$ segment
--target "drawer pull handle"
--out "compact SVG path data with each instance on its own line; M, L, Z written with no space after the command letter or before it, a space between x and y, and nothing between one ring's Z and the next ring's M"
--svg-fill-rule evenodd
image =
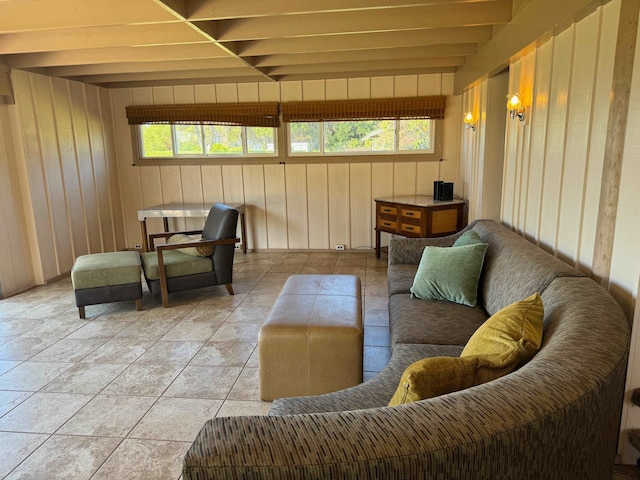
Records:
M414 231L414 227L405 227L405 230L410 231Z
M411 212L407 211L406 213L405 211L405 216L409 216L411 217L415 216L415 212Z
M389 208L383 208L380 210L384 213L391 213L392 210Z
M390 227L391 225L391 223L389 222L383 222L383 226Z

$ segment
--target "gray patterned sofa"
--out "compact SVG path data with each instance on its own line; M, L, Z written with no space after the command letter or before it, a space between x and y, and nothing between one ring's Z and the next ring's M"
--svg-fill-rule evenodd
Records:
M501 225L491 221L476 221L466 228L475 230L488 246L479 287L479 306L472 308L445 302L411 299L408 291L425 245L450 246L461 233L437 239L392 239L389 251L389 311L393 354L387 367L373 379L355 387L326 395L275 400L268 416L218 418L207 421L184 459L183 480L210 479L510 479L611 479L618 435L629 342L628 322L613 298L592 280ZM496 380L447 395L395 407L386 406L397 387L403 370L411 363L427 356L458 355L473 332L489 315L537 291L541 294L545 309L543 345L535 357L520 369Z

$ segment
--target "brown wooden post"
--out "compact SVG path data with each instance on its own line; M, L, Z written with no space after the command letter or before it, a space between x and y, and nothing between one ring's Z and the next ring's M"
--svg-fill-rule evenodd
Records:
M597 222L592 275L603 287L608 288L616 223L622 165L624 151L634 59L640 7L638 0L622 0L621 5L616 48L606 140L598 217Z

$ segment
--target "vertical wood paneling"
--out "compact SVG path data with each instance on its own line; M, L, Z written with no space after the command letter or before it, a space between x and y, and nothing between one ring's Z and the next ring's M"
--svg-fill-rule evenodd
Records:
M371 98L388 98L394 96L394 76L386 76L384 77L377 77L371 78Z
M266 173L262 165L244 165L242 169L244 189L244 201L249 207L251 212L249 220L250 230L248 246L252 248L264 249L269 247L271 240L269 227L273 223L274 230L279 225L278 220L281 221L284 215L279 213L279 204L278 200L269 198L267 190L271 184L276 183L270 178L266 178ZM279 242L274 238L274 244ZM287 235L282 232L281 237ZM278 235L274 232L274 237Z
M377 198L381 198L393 196L394 174L393 162L385 162L383 163L376 163L372 164L371 183L372 202ZM373 229L375 226L375 206L372 206L371 219L371 223L372 227L370 237L371 245L375 246L375 232ZM389 242L390 234L386 233L381 233L381 244L386 246Z
M143 204L145 208L164 203L162 188L162 184L160 172L160 167L152 166L147 166L139 168L140 176L140 187L143 198ZM149 218L146 223L148 233L155 233L162 232L164 228L161 218Z
M400 195L416 195L416 162L403 162L394 164L394 173L393 177L394 181L394 186L393 195L397 196Z
M401 76L395 76L394 92L394 96L399 97L412 97L417 96L418 92L418 79L416 75L405 75Z
M348 98L348 83L347 79L331 79L325 81L325 92L326 100L340 100Z
M349 244L351 248L372 247L370 242L372 226L371 220L372 216L371 177L371 163L356 163L350 165L349 171L350 213L351 223L350 228L351 234Z
M266 201L267 221L267 233L266 231L267 242L262 243L263 247L257 248L267 248L284 249L288 248L287 235L287 205L284 170L284 165L264 165L264 193Z
M547 127L553 47L554 40L552 39L539 47L536 56L536 69L535 73L536 83L530 121L531 142L530 147L528 182L524 224L521 224L524 232L530 239L537 241L540 218L540 208L543 191L543 180L545 168L545 157L547 133Z
M260 101L265 102L276 102L280 101L280 91L279 84L275 83L270 83L262 82L258 84L259 88L259 97Z
M307 187L309 219L309 249L329 249L329 226L328 171L327 164L309 164L306 166L307 172Z
M238 85L238 102L258 102L260 98L259 92L258 83L243 83Z
M328 171L329 225L329 242L330 248L334 248L338 244L344 244L350 249L350 230L349 187L350 183L349 172L349 164L342 163L340 164L328 164Z
M209 206L217 202L226 202L224 194L222 176L222 170L221 166L215 165L216 166L204 165L201 168L202 178L203 198L205 205Z
M307 174L305 165L285 165L285 174L287 217L287 226L288 246L292 249L305 249L309 248L309 237L308 212Z
M516 186L518 159L518 145L521 127L518 121L508 119L506 127L505 149L506 153L505 158L503 174L503 186L502 213L501 215L502 221L511 226L514 224L515 192ZM518 60L510 65L509 72L510 81L509 82L510 87L509 94L517 93L513 89L519 88L520 78L521 61Z
M238 91L237 84L220 84L216 86L216 97L218 103L238 103Z
M100 99L97 88L93 86L83 85L89 134L91 154L98 205L102 251L115 251L112 231L113 220L110 202L110 187L108 181L109 173L107 151L105 147L101 114Z
M308 101L321 101L325 99L325 82L322 80L308 80L302 82L302 90L303 100Z
M66 198L60 163L58 142L56 132L56 126L49 78L42 76L33 76L34 96L38 113L38 126L41 144L43 165L48 196L47 200L50 214L51 226L54 236L57 264L57 272L69 271L74 261L71 243L68 209L59 207L66 205Z
M557 239L557 224L559 216L560 202L560 190L562 182L566 134L566 125L573 52L574 27L570 27L555 38L554 46L549 114L547 129L547 141L544 182L544 194L542 198L541 209L540 233L539 237L540 243L544 247L555 251Z
M367 77L365 78L352 78L348 79L348 92L347 90L348 99L371 98L371 79Z
M74 257L88 253L87 233L86 229L82 195L80 189L80 182L76 160L75 139L71 115L69 100L68 82L62 79L51 78L52 99L56 123L63 182L66 195L66 206L69 216L69 223L72 253ZM90 157L76 159L85 163L90 163ZM94 235L98 244L100 241L100 230ZM93 226L100 228L97 217L93 221ZM90 181L93 185L93 176Z
M132 246L136 243L141 243L140 225L137 219L137 210L145 206L140 184L141 168L131 167L133 160L131 130L126 121L114 121L115 149L119 175L120 195L123 208L122 214L128 246ZM112 110L120 118L124 117L125 107L132 104L131 91L127 89L116 89L111 92Z
M194 85L194 97L196 102L201 103L216 103L216 91L214 85Z
M36 282L29 246L29 237L26 223L18 170L19 145L14 144L11 128L12 118L10 114L11 107L0 107L0 169L3 173L0 177L0 230L0 298L7 297L32 287Z
M575 264L577 260L576 256L580 246L580 235L583 212L582 210L586 170L588 166L588 149L591 127L591 114L593 107L593 93L596 70L597 44L599 33L601 8L597 13L589 16L576 25L575 43L581 47L574 50L573 67L567 124L564 170L559 217L557 247L558 254Z
M300 101L303 99L302 82L300 81L284 81L280 83L280 94L282 102L293 101Z
M441 95L442 85L442 75L438 74L424 74L422 75L418 75L418 88L417 88L419 96Z

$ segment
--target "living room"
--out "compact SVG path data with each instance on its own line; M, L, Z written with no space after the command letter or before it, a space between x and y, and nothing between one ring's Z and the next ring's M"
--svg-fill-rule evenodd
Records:
M632 321L637 297L640 260L634 241L639 160L635 132L640 124L640 75L632 70L638 57L635 35L628 34L637 18L626 1L596 2L565 2L561 7L546 1L512 2L513 14L455 71L413 71L398 67L396 72L352 74L317 74L316 78L270 81L257 78L192 82L188 79L104 87L55 76L55 69L20 69L1 57L0 72L10 72L14 104L0 107L0 154L2 210L0 293L5 298L67 276L77 255L134 248L141 241L137 209L165 202L242 203L248 207L247 247L255 252L330 251L340 244L349 249L370 250L374 243L374 198L394 195L431 194L434 180L453 181L456 195L468 201L468 220L494 218L565 261L602 282ZM432 96L446 95L446 116L435 124L441 131L442 160L411 156L297 160L287 155L286 143L279 144L278 155L268 161L168 164L141 162L134 154L134 137L124 109L133 104L284 102ZM621 462L634 465L638 453L627 441L626 431L640 427L637 409L624 397L619 450ZM509 118L505 95L519 93L524 109L524 121ZM640 371L633 361L638 342L633 335L626 391L636 388ZM462 116L471 111L475 128L466 128ZM551 29L540 18L545 11L553 11L544 21L553 22ZM189 228L197 224L189 219L175 224ZM625 98L625 90L631 94L621 106L610 99ZM150 230L161 230L161 223L151 220ZM617 181L606 175L618 171ZM534 24L533 33L521 26ZM620 108L629 117L621 119Z

